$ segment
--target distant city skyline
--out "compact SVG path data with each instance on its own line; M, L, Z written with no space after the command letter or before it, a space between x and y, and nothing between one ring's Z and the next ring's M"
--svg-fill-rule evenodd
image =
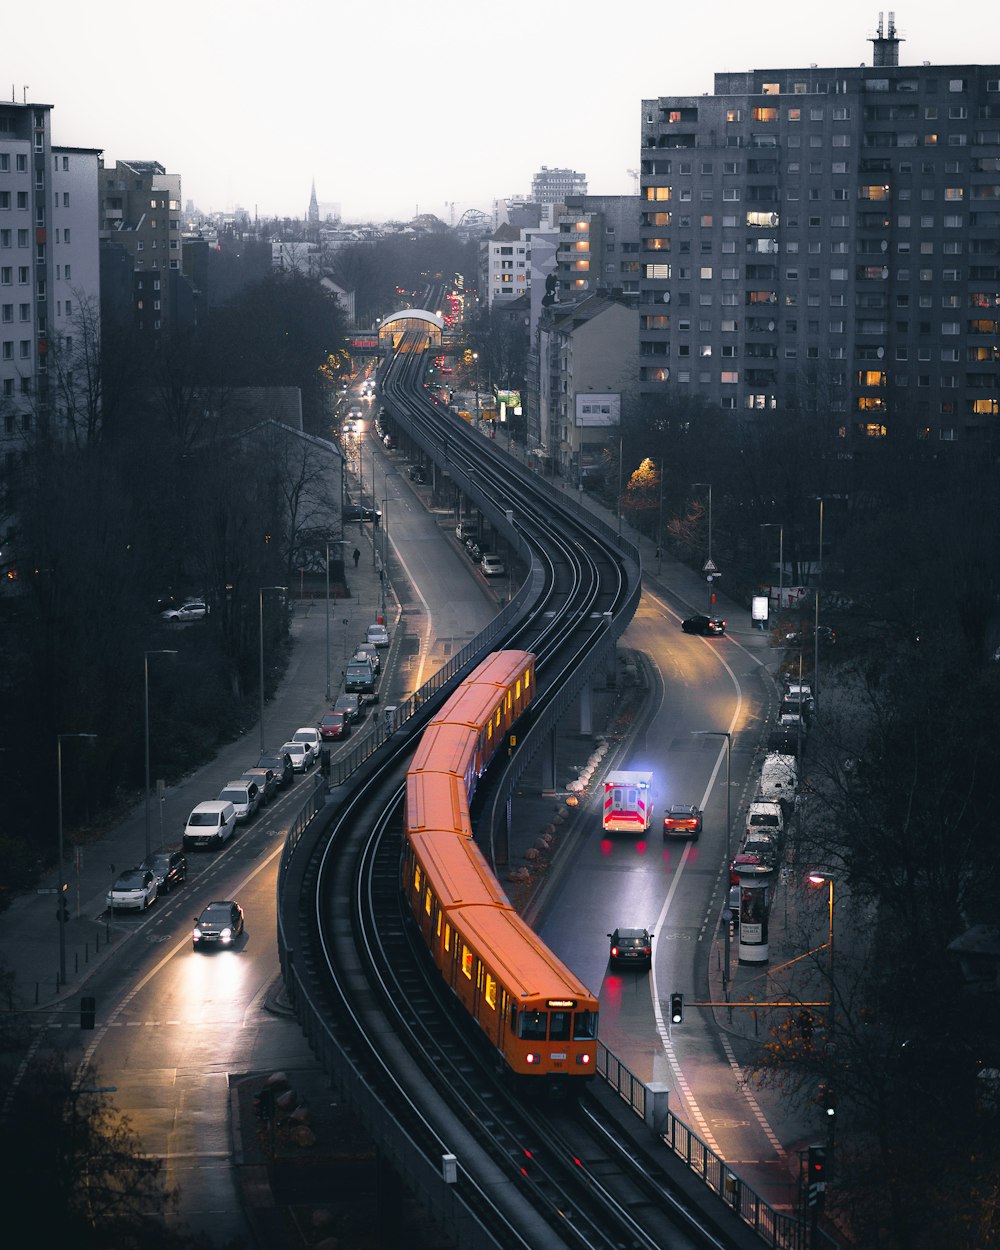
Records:
M852 66L871 62L870 38L880 20L878 1L845 0L833 10L776 0L765 9L725 0L710 8L655 7L629 0L598 13L559 2L540 9L518 0L499 8L442 0L429 9L396 0L384 0L377 10L322 6L314 0L295 0L279 9L249 0L236 10L215 0L172 18L117 0L94 9L71 0L52 0L41 16L17 0L5 17L5 78L14 100L52 104L54 143L103 149L106 164L132 159L156 160L181 177L183 200L208 213L244 207L251 215L305 217L313 180L320 203L340 204L345 222L407 220L425 211L449 222L470 207L489 212L495 199L529 192L533 174L543 166L572 168L586 174L591 194L634 194L642 98L712 92L715 71L803 65ZM956 0L945 10L927 0L913 0L892 10L902 42L900 64L970 64L1000 59L991 7L982 0Z

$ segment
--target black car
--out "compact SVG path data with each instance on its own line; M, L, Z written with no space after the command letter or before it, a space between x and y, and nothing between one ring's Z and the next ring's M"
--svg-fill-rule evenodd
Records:
M419 465L411 465L408 470L408 475L410 480L417 484L426 484L427 479L425 469Z
M356 504L344 504L342 515L343 522L376 522L381 516L381 510L364 505Z
M651 942L654 934L645 928L625 928L621 927L608 934L610 941L609 957L612 965L624 965L651 968L652 960Z
M192 932L193 946L197 949L209 946L231 946L244 932L244 913L239 904L233 900L213 901L205 908L200 916L195 918L195 926Z
M709 636L718 636L724 634L726 623L724 619L702 615L695 615L682 621L681 628L685 633Z
M294 771L290 755L285 752L275 752L262 754L257 762L256 768L269 768L274 772L279 786L283 788L291 784L294 779Z
M187 878L187 859L181 851L165 851L153 853L142 862L139 869L150 871L156 877L158 894L168 892L176 885L182 884Z

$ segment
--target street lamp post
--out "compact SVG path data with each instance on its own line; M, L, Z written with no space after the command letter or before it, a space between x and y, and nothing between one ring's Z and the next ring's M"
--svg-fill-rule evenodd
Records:
M622 500L623 478L623 437L619 438L619 458L618 481L618 487L616 503L617 519L617 530L619 537L622 533Z
M475 367L475 409L476 429L478 430L480 422L479 380L479 356L478 352L473 352L472 356Z
M818 522L819 540L817 575L817 581L815 593L814 649L813 697L816 709L818 712L820 695L819 686L819 625L820 599L822 580L823 542L823 523L824 497L817 497L819 508Z
M326 670L326 700L328 705L331 697L330 633L330 542L328 538L325 542L325 648Z
M712 511L712 485L708 483L692 483L692 489L707 489L708 495L708 546L706 579L708 583L710 608L714 603L714 580L716 575L712 559L713 516Z
M821 871L813 871L808 874L807 881L812 886L828 885L828 952L829 956L828 967L830 994L828 1009L828 1041L832 1041L834 1033L834 1022L835 1018L834 1007L834 879L831 873Z
M264 711L265 698L264 675L264 627L263 608L264 594L269 591L286 592L288 587L275 585L259 588L259 714L260 736L260 754L263 755L265 751L265 734Z
M779 528L779 596L778 609L781 610L783 601L783 523L762 523L761 528Z
M149 717L149 669L148 660L150 655L175 655L179 653L175 650L169 649L144 650L144 745L145 775L144 806L145 832L145 855L147 859L151 852L150 811L150 740Z
M97 735L93 733L57 733L57 820L58 840L57 921L59 928L59 967L60 985L66 985L66 952L65 925L68 919L65 907L64 895L66 884L63 878L64 854L63 819L62 754L62 743L64 739L75 738L95 739Z
M732 733L728 731L692 731L694 736L712 736L725 738L726 744L726 827L725 894L727 905L730 888L729 882L730 866L732 861L731 838L731 751ZM724 957L723 984L727 1002L729 995L729 983L731 952L731 921L727 919L724 928Z

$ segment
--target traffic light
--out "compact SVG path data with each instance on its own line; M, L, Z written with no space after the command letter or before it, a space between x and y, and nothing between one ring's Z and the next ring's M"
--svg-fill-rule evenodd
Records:
M822 1203L827 1181L827 1148L823 1146L809 1146L808 1151L807 1188L807 1197L809 1206L816 1206Z
M683 1016L683 994L674 992L670 996L670 1020L672 1024L678 1024L682 1022Z
M93 1030L95 1027L96 1011L96 998L92 996L83 996L80 1002L80 1030Z

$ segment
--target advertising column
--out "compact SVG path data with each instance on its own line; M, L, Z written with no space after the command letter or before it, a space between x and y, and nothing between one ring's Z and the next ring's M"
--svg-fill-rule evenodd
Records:
M769 958L768 939L768 916L772 870L766 865L748 864L736 866L740 901L739 922L738 959L741 965L767 963Z

